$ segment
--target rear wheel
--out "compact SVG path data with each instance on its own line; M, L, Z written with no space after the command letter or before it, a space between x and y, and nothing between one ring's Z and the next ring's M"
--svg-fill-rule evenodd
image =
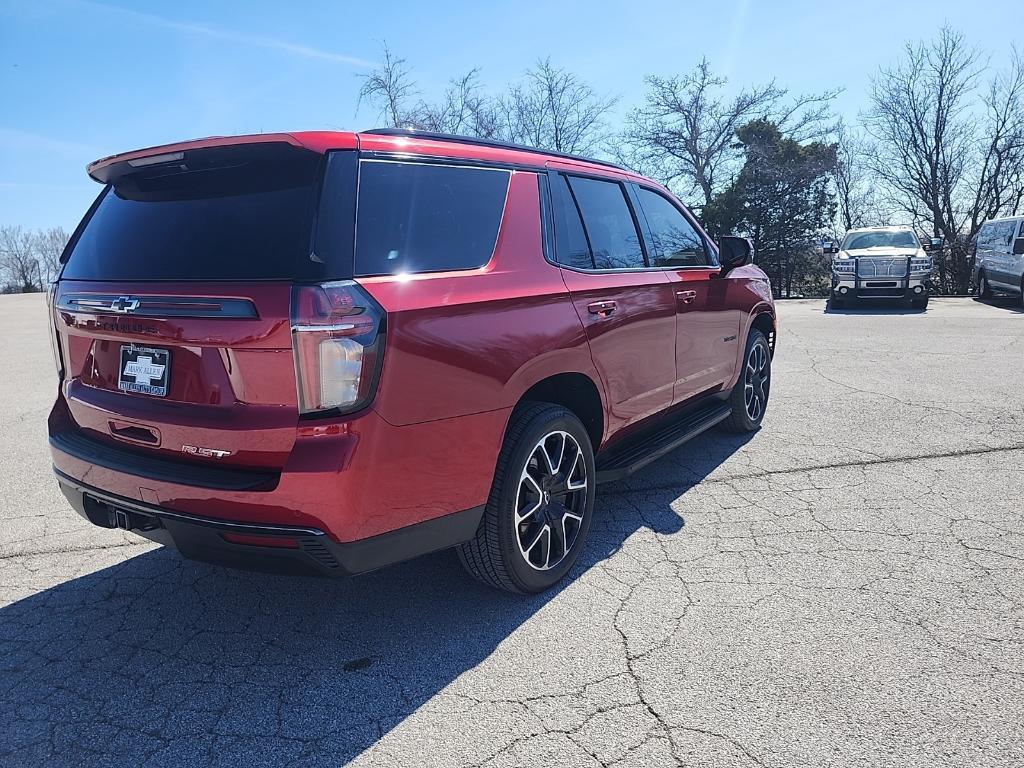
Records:
M752 432L760 428L769 397L771 380L771 352L767 339L761 331L755 329L750 332L745 350L743 368L728 401L731 408L730 416L722 423L725 429L738 433Z
M586 429L575 415L563 407L551 404L535 403L520 407L513 413L499 457L490 495L476 537L459 547L460 560L469 573L486 584L512 592L535 593L550 588L572 568L584 546L593 511L595 470L592 446Z

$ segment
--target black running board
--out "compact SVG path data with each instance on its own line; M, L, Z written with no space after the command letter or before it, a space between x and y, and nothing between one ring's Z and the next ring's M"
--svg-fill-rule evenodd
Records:
M729 417L731 410L725 403L716 402L685 415L662 428L622 447L617 446L606 456L597 457L596 480L598 484L619 480L633 473Z

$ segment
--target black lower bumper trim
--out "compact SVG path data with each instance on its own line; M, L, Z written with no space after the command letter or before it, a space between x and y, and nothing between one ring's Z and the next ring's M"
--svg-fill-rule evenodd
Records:
M79 432L69 431L51 435L49 441L53 448L83 461L134 476L168 482L219 490L256 491L270 491L277 486L280 475L276 472L200 466L142 454L138 451L102 443Z
M181 513L129 499L94 488L55 470L61 490L78 513L97 526L128 530L162 544L175 547L187 558L242 569L302 575L341 576L359 574L463 543L475 535L483 513L483 506L450 514L368 538L349 542L337 542L319 529L285 525L238 523ZM287 548L233 543L224 538L225 533L291 539L295 545Z

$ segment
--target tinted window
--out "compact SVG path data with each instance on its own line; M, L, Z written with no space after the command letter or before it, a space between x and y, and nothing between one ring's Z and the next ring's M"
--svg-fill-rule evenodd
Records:
M650 189L638 188L637 193L653 239L653 252L651 262L653 266L674 267L703 266L709 263L708 257L702 238L681 212L668 199Z
M510 171L437 165L364 160L360 169L357 215L355 265L356 275L370 275L467 269L483 266L490 260L496 241L510 178Z
M557 260L560 264L581 269L592 269L594 264L579 213L565 177L561 175L553 175L552 191L555 225Z
M118 280L217 280L323 278L326 265L310 261L310 247L321 155L276 145L257 147L251 145L237 149L187 152L183 162L171 168L155 166L124 176L106 189L70 255L62 276L73 279Z
M599 269L630 268L643 268L645 264L638 234L621 185L617 183L573 176L570 180L571 188L581 212L591 248L595 267Z

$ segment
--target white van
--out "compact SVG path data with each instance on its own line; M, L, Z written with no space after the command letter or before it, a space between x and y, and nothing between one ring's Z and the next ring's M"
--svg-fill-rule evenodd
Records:
M1024 215L990 220L985 223L978 232L976 244L975 275L979 298L990 299L994 293L1008 293L1020 296L1024 305Z

